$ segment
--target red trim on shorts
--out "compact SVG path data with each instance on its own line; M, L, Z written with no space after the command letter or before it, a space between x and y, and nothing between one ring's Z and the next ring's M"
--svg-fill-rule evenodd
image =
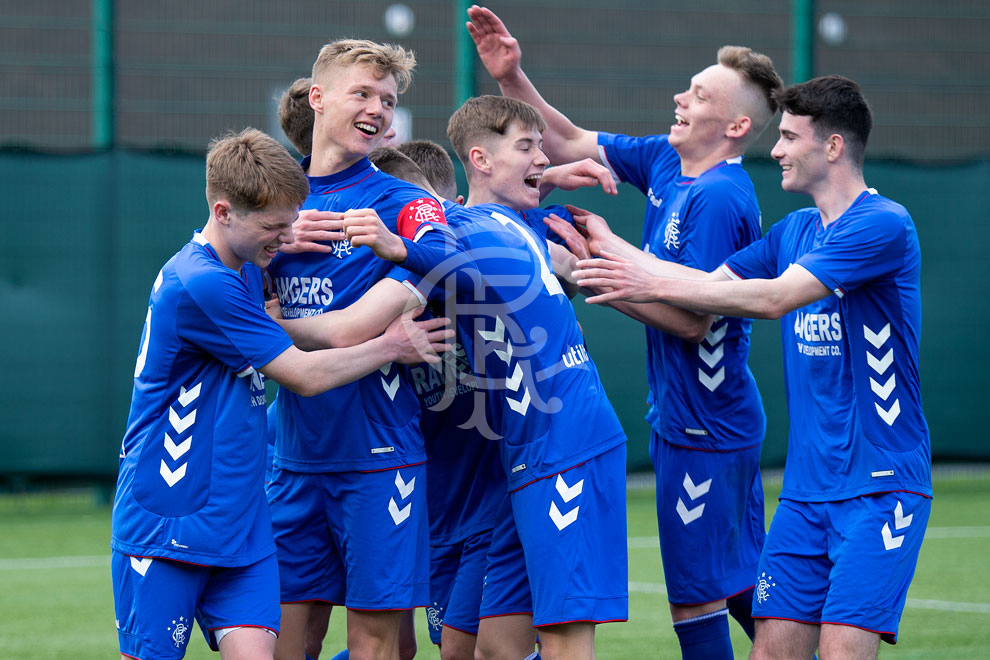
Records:
M352 607L344 605L345 609L363 612L403 612L413 610L421 607L425 608L428 605L422 604L409 607L399 608L370 608Z
M280 605L295 604L308 604L308 603L329 605L334 606L341 606L344 604L322 599L314 598L312 599L306 599L295 601L280 601Z
M889 644L894 645L896 644L896 633L885 631L878 631L854 624L841 622L823 621L822 620L821 625L836 625L856 628L868 632L880 635L882 640Z
M595 625L614 622L627 622L629 618L623 618L621 619L600 620L588 619L580 619L534 625L534 628L541 628L558 625L563 625L573 623L590 623Z
M354 471L359 473L366 474L382 472L392 470L396 470L425 464L427 460L422 460L424 461L396 466L388 467L371 470L360 470Z
M251 624L232 624L230 625L218 626L209 628L209 632L213 632L219 630L239 628L254 628L268 631L276 637L278 638L279 632L272 628L267 626Z
M483 619L496 618L508 616L517 616L521 615L526 616L532 616L532 611L521 611L519 612L514 612L498 614L494 614L482 616L479 616L479 620Z
M668 600L669 603L682 607L691 607L705 605L722 600L727 600L755 588L755 584L754 584L735 593L715 600L697 603L681 603Z
M479 632L473 632L461 629L446 623L442 623L443 627L447 627L462 633L473 636L477 637ZM436 645L439 646L439 644ZM500 615L495 615L498 616Z
M788 621L810 625L816 625L820 626L820 622L816 622L806 621L780 616L756 615L752 615L752 619L771 619Z

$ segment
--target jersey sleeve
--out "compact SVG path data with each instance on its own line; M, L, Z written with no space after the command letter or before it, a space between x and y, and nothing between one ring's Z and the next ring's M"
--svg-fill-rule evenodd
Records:
M630 183L646 195L652 185L666 184L680 172L679 156L669 144L666 135L635 137L599 132L598 137L599 158L617 180ZM663 181L656 180L656 172L663 172L667 178Z
M396 220L397 232L404 241L408 255L401 265L405 270L420 276L427 276L436 268L441 267L458 252L457 244L448 226L442 206L433 197L425 196L406 203L400 210Z
M265 313L260 288L260 273L254 268L257 282L246 281L232 271L226 272L219 269L200 274L185 284L190 303L183 311L177 330L182 337L222 362L240 375L246 375L269 362L290 347L292 343L287 334ZM253 268L246 264L245 269Z
M891 210L839 218L822 244L800 258L797 263L810 272L830 289L840 295L856 288L869 281L880 278L896 270L903 263L907 238L903 219Z
M777 268L777 257L784 220L772 226L766 235L731 255L720 267L723 273L733 279L773 279L778 275Z

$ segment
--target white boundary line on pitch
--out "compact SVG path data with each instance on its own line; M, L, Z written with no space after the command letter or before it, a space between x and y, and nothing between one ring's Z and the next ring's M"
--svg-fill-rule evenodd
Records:
M952 612L982 614L990 614L990 604L980 603L967 603L936 600L907 598L906 607L913 609L922 609L948 611ZM629 591L635 593L653 594L665 596L667 591L662 583L640 582L629 582Z
M925 540L944 539L969 539L990 538L990 526L956 526L952 527L930 527L926 529ZM657 537L628 537L628 545L629 549L642 549L659 548L659 541Z

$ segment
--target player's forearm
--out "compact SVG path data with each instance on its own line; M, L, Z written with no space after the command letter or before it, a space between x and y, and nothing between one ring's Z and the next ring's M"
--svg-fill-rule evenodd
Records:
M614 301L608 304L618 311L640 322L667 333L693 343L698 343L704 339L714 320L714 315L708 314L702 314L660 303L634 303L623 301Z
M793 309L781 292L775 281L762 279L709 281L678 279L659 277L654 282L653 290L656 299L685 310L691 310L702 313L736 317L766 319L777 319Z
M395 346L384 337L380 337L354 347L328 349L305 352L292 347L260 369L263 374L301 396L313 396L354 381L393 361L398 354Z

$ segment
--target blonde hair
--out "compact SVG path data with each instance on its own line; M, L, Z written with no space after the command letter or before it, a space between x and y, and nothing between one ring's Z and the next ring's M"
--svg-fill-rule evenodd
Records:
M482 143L486 144L495 138L504 136L514 122L518 122L527 129L535 129L542 133L546 128L546 124L539 110L527 103L520 100L501 96L485 95L468 99L449 119L447 133L456 154L463 165L469 178L471 170L469 155L471 149Z
M312 85L312 78L306 78L296 79L279 99L278 114L282 130L290 142L300 155L306 156L312 152L312 143L315 114L309 103L309 92Z
M299 165L282 145L273 138L255 128L247 128L239 133L229 133L211 142L206 158L206 197L211 206L220 199L225 199L238 210L255 211L267 208L299 208L309 194L308 181Z
M381 80L391 74L397 83L397 91L401 94L408 88L416 62L414 52L398 45L390 44L381 44L367 40L344 39L323 45L313 66L312 77L314 81L319 81L328 71L356 64L369 66L377 79Z
M743 80L745 88L749 92L743 102L749 108L736 108L749 116L752 124L750 142L760 135L770 122L777 109L777 103L774 98L774 94L783 88L783 82L773 67L772 58L746 47L727 45L721 47L716 55L718 63L737 72Z

